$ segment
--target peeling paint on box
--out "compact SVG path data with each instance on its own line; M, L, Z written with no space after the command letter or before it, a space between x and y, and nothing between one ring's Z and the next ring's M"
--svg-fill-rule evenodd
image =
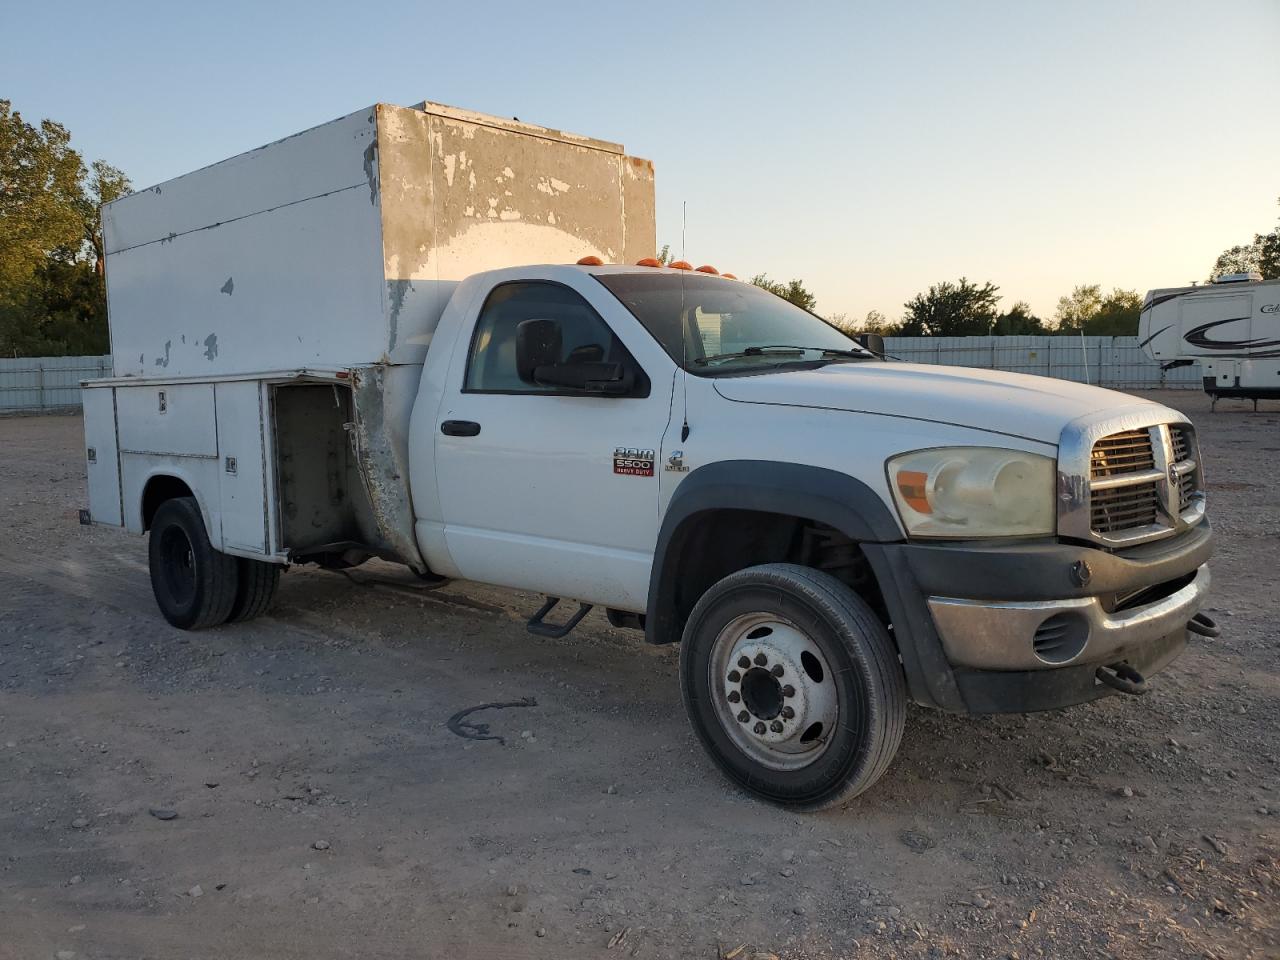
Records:
M220 292L227 295L232 295L234 290L234 281L232 277L228 277L227 279L220 289Z
M204 355L207 360L211 361L215 360L218 354L217 335L212 333L205 338L204 343L205 348Z

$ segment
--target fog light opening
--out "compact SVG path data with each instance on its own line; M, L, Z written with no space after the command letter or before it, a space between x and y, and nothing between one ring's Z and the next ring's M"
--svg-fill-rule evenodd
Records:
M1082 653L1088 640L1088 626L1086 621L1078 615L1058 613L1051 616L1042 622L1036 629L1032 642L1035 655L1043 662L1056 665L1069 663Z

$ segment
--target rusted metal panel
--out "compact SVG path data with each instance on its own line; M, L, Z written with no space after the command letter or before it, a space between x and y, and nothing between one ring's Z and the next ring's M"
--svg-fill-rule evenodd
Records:
M410 497L407 435L404 430L409 421L407 405L412 405L413 392L395 381L411 370L383 364L351 371L354 417L348 432L375 529L363 529L364 540L421 572L427 570L414 536L414 513ZM367 517L357 517L359 523L367 524Z
M103 209L114 364L117 376L170 377L240 374L256 370L421 362L441 311L459 280L479 270L529 263L571 262L590 253L612 262L654 253L652 164L623 154L620 145L426 102L416 108L376 105L115 201Z
M574 262L583 256L596 255L608 262L629 261L653 255L655 244L652 164L625 156L620 145L428 103L415 108L377 106L378 156L391 361L420 361L444 304L457 282L478 271L523 264Z

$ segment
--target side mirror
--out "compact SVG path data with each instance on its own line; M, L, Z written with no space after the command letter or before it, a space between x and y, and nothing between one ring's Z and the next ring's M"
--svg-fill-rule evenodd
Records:
M537 368L555 365L559 359L562 347L562 336L560 324L552 319L529 319L518 323L516 330L516 358L517 374L522 382L533 384L538 382L534 375Z
M883 357L885 349L884 344L884 340L881 335L872 333L867 333L856 336L856 341L863 347L877 356Z

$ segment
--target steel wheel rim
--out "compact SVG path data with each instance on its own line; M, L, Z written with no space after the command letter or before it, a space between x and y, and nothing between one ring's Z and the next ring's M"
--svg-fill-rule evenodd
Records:
M835 675L820 645L796 625L775 614L760 612L738 616L721 629L714 642L709 663L709 684L717 718L729 738L751 760L775 771L799 770L817 761L825 752L839 722L840 711Z
M194 596L196 588L196 578L194 550L185 532L179 527L175 525L166 528L161 534L160 547L162 563L162 574L171 597L179 604L189 603Z

